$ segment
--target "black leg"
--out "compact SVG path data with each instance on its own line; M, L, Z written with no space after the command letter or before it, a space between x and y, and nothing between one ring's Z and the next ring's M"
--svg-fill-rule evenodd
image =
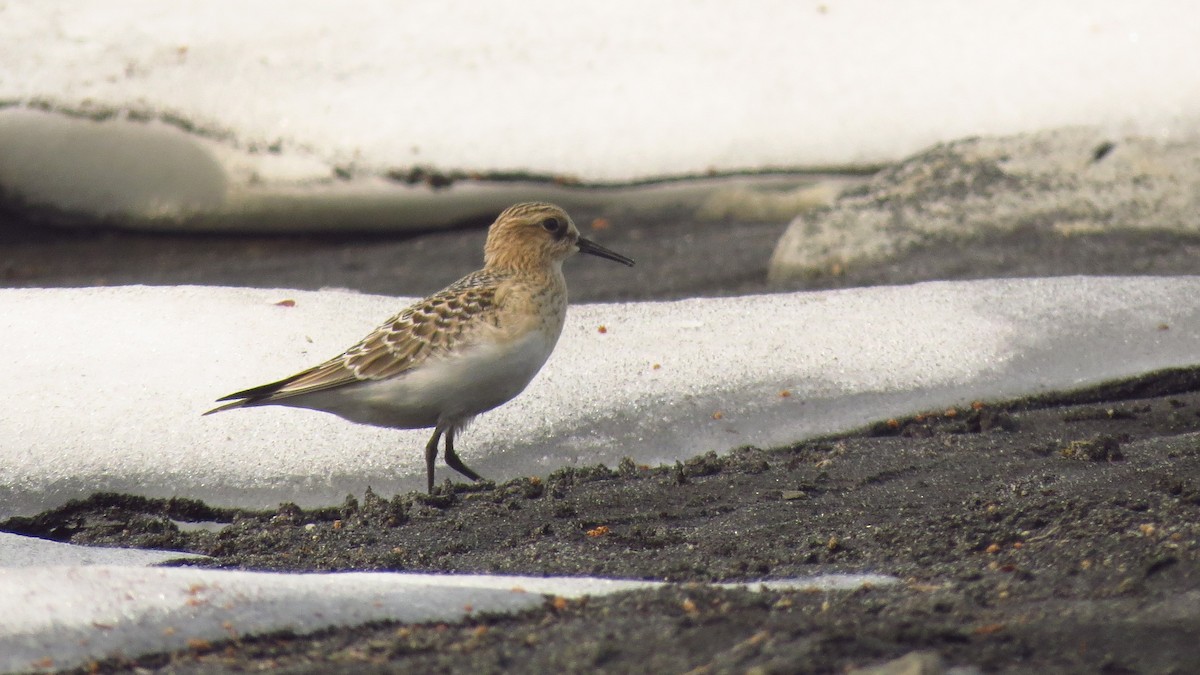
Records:
M445 460L448 466L474 481L478 481L482 478L463 463L456 453L453 446L454 430L452 427L446 433L446 443Z
M427 470L427 485L429 493L433 494L435 461L438 453L438 443L443 433L442 427L436 427L432 436L425 449L425 455Z

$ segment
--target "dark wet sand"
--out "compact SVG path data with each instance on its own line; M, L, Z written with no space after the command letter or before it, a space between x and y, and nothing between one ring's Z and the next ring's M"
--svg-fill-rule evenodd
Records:
M671 467L594 467L496 485L442 487L437 495L366 495L311 512L285 505L270 513L234 512L183 500L167 502L103 494L40 516L0 523L0 529L78 543L183 549L214 556L205 566L286 571L379 570L602 575L680 581L748 581L836 571L896 574L904 583L849 593L755 593L682 586L577 602L552 601L522 616L476 618L461 625L365 625L300 637L281 635L198 645L188 651L100 663L97 670L206 673L270 669L292 672L696 672L822 673L881 663L917 650L937 653L944 666L974 666L986 672L1200 673L1200 372L1185 369L1086 392L898 420L842 436L773 449L738 448ZM478 266L483 233L474 228L407 238L205 238L98 233L55 236L17 230L1 235L0 283L10 286L203 283L316 288L329 285L410 296L427 292ZM575 300L647 299L766 291L765 263L783 224L611 223L607 230L588 231L593 214L574 214L587 235L640 261L632 271L596 259L568 262ZM1200 274L1196 241L1160 234L1075 237L1064 241L1030 234L912 254L900 261L810 282L815 287L907 282L923 279L1060 274ZM180 531L172 520L229 522L221 531ZM447 260L431 272L418 265L436 255Z

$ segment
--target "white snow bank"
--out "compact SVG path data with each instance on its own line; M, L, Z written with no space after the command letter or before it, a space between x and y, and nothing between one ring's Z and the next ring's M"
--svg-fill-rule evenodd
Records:
M712 0L655 4L626 0L589 4L526 0L518 4L361 2L349 8L338 4L209 0L123 2L18 0L0 4L0 101L43 103L50 108L81 111L136 110L138 118L162 118L221 140L247 156L277 153L302 160L281 173L300 176L305 157L327 166L379 174L390 168L423 165L468 172L521 171L614 181L717 171L894 160L938 140L1083 124L1154 134L1194 129L1200 93L1187 79L1200 69L1200 51L1194 48L1200 5L1182 0L1153 3L1057 0L1019 9L1002 0L796 3L779 0L737 5Z
M0 568L0 666L0 672L63 669L122 653L127 656L183 648L194 641L212 641L285 630L304 633L335 625L354 625L379 620L406 622L459 621L474 613L515 612L540 606L546 594L569 598L653 587L663 584L634 580L377 573L311 574L273 574L176 568L84 567ZM876 575L836 575L807 579L770 581L773 590L837 590L894 583L895 578Z
M933 283L827 292L572 307L558 350L528 390L513 402L480 417L457 445L466 462L489 479L542 474L567 465L617 462L622 456L653 465L750 443L770 447L896 415L1071 387L1200 361L1200 278L1071 278ZM332 291L310 292L194 287L172 288L125 287L0 291L0 517L38 511L99 490L197 498L221 505L329 504L371 486L382 494L422 487L425 430L399 431L354 425L325 413L277 408L238 410L201 418L216 397L290 374L340 352L407 303L402 300ZM439 462L438 479L459 477Z

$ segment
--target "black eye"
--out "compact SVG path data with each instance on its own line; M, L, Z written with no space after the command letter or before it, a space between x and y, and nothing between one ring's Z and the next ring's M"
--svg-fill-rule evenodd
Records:
M560 229L561 225L560 221L557 218L551 217L543 220L541 224L546 231L551 232L556 232Z

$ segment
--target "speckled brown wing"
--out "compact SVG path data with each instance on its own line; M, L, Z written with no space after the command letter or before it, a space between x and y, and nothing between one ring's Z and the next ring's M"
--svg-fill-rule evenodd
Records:
M470 344L486 325L500 326L496 297L501 277L486 271L479 271L467 276L443 290L411 306L386 322L343 354L315 367L274 383L232 394L219 400L242 399L232 406L260 404L364 381L391 378L411 369L433 356L443 354Z

